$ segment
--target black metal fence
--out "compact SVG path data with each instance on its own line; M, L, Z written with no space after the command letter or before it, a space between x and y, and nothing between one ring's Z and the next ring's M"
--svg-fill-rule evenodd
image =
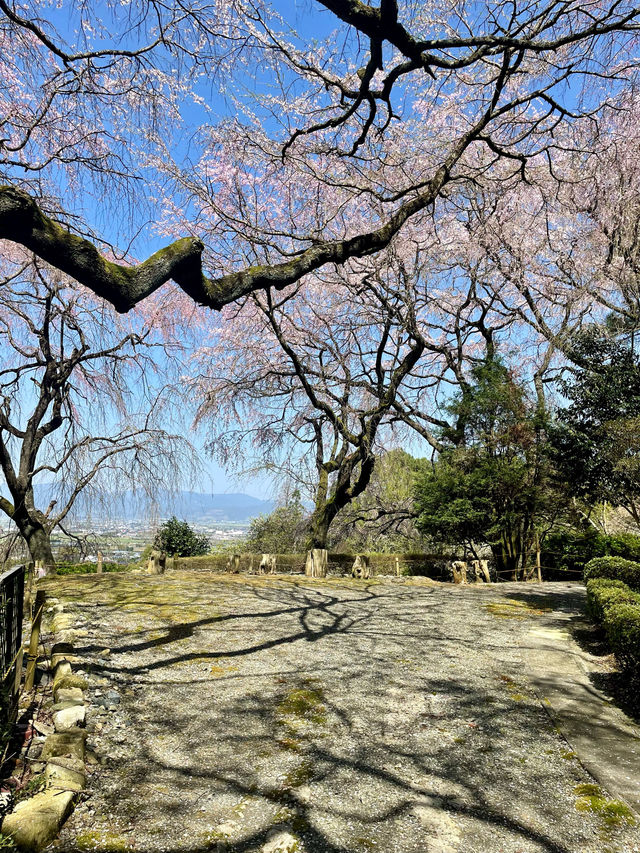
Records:
M0 727L3 729L14 720L19 696L22 672L22 632L24 599L25 565L20 565L0 575L0 663L2 678L0 686Z

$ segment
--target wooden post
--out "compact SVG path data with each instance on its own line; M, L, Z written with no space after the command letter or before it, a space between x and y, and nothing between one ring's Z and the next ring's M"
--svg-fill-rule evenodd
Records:
M399 558L397 555L395 558L395 564L396 576L400 577L400 565Z
M31 617L32 597L33 589L35 582L35 565L32 561L25 564L26 579L25 586L24 612L29 614Z
M541 558L540 543L539 534L540 533L536 532L536 562L537 576L538 582L542 583L541 566Z
M101 551L97 551L97 573L102 573L103 571L103 555Z
M36 664L37 660L42 617L45 600L45 592L42 590L38 590L36 596L30 641L27 657L27 664L25 682L25 691L28 692L32 690L34 685Z
M309 577L321 578L326 577L328 565L328 553L326 549L312 549L307 552L305 571L305 575Z

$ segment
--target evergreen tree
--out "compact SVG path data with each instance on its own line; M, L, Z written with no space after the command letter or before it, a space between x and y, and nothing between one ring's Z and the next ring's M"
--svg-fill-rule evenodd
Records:
M472 383L460 392L449 407L456 426L442 432L443 450L431 468L419 477L416 491L417 527L426 534L452 545L462 545L476 557L479 545L491 545L498 571L508 573L514 580L522 575L540 527L551 522L562 504L562 498L555 488L546 451L544 417L528 399L522 386L518 384L500 360L494 358L475 368L472 375Z
M161 525L154 538L154 548L173 556L187 557L204 555L209 551L210 543L208 536L197 534L186 521L179 521L174 515Z

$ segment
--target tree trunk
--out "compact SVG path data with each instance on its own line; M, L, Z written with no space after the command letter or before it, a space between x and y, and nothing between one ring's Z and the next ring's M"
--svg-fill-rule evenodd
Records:
M46 575L55 574L55 562L51 548L50 533L44 526L36 522L30 521L20 524L18 520L14 518L19 530L27 543L31 558L33 562L40 561L44 567Z

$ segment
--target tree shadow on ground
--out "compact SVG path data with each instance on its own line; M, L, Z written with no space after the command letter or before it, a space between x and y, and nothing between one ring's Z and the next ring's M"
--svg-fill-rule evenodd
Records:
M416 849L416 839L447 849L463 849L446 839L448 820L489 836L496 831L511 844L526 843L545 853L577 853L562 829L568 803L559 794L553 768L538 760L522 786L522 766L531 751L556 743L547 715L534 696L521 695L517 675L497 669L491 685L472 687L465 677L415 676L412 661L396 658L409 644L411 653L461 661L480 644L488 655L501 647L490 636L462 623L458 634L439 619L449 597L423 587L418 603L411 589L366 584L336 590L303 585L255 587L237 602L239 610L162 627L159 638L140 630L114 638L111 661L94 660L92 670L132 679L178 665L219 660L262 661L261 653L277 651L289 654L288 665L263 672L230 673L207 693L196 676L178 682L185 698L198 688L198 700L169 706L159 698L143 710L133 701L127 710L140 740L124 771L127 787L136 793L127 799L121 786L112 786L105 796L108 815L143 827L147 808L162 808L177 827L186 822L195 804L189 790L205 791L204 796L251 801L259 815L237 838L195 838L184 844L161 843L165 853L202 853L209 850L242 853L259 850L278 826L291 828L311 853L401 849L388 844L393 826L408 834L406 849ZM217 629L232 647L194 651L171 649L173 643L189 639L206 629ZM169 729L182 746L167 759L150 735ZM559 597L527 590L523 597L529 607L543 610L559 603ZM149 781L168 780L177 789L159 804ZM119 665L117 655L156 654L158 659L138 665ZM477 612L483 603L517 593L487 588L473 604ZM349 641L352 658L334 659L337 643ZM397 692L395 716L385 719L391 689ZM303 650L325 645L313 658L297 660ZM104 604L103 615L117 615L120 604ZM77 653L95 655L101 646L89 643ZM158 846L135 845L136 853L157 853ZM564 797L571 796L573 776L567 771ZM244 678L239 695L224 685ZM358 835L341 835L348 826L359 826ZM84 848L68 846L57 849L71 853ZM340 687L324 692L322 682ZM432 697L446 697L442 707ZM571 603L561 604L572 616ZM103 772L117 772L117 764Z
M406 847L412 850L417 839L424 838L425 850L437 842L437 819L433 834L415 819L416 808L481 825L485 831L498 831L521 843L530 842L546 853L576 853L577 848L569 846L507 807L501 808L486 793L491 790L490 757L486 763L462 761L460 752L446 742L434 753L426 756L399 739L394 743L375 735L350 755L326 742L325 736L304 735L294 757L298 767L306 767L305 775L296 779L294 772L280 784L271 784L258 773L252 760L242 765L234 756L255 756L257 748L268 740L277 743L283 725L277 704L268 704L260 692L249 693L223 709L227 729L220 733L220 765L204 768L196 755L190 760L168 764L144 746L127 778L134 789L152 777L162 779L167 772L182 779L185 786L195 778L217 793L257 802L265 815L260 825L251 828L238 839L217 839L169 848L162 846L165 853L203 853L207 851L246 853L259 850L278 828L293 830L311 853L344 853L351 850L384 849L385 829L394 822L410 821L415 834ZM482 719L483 737L495 752L501 751L506 732L505 713L511 715L509 727L531 725L531 708L499 706L487 711ZM455 680L436 680L429 685L431 690L453 698L456 718L468 719L486 704L486 694L465 689ZM327 718L326 727L331 730L352 729L357 715L336 707L323 697ZM168 810L172 821L183 822L191 803L177 800ZM553 790L552 778L542 775L529 779L533 791ZM333 825L359 827L355 838L340 838ZM185 713L181 719L172 718L172 725L191 731L191 716ZM116 816L121 810L121 792L115 790L110 806ZM435 722L452 724L451 714L437 718ZM452 849L444 839L432 849ZM442 795L443 785L458 792L450 796ZM308 796L308 786L319 789L317 798ZM499 770L502 780L511 773L506 765ZM303 672L298 672L298 684L309 683ZM366 792L377 792L368 805ZM64 847L65 853L76 853L76 847ZM434 726L434 719L425 719L424 726ZM329 790L341 793L339 797L328 797ZM144 853L157 853L151 845ZM531 792L521 791L525 801ZM368 838L373 847L363 846ZM546 716L539 708L541 721ZM406 824L396 831L406 831ZM431 784L418 781L428 778Z

